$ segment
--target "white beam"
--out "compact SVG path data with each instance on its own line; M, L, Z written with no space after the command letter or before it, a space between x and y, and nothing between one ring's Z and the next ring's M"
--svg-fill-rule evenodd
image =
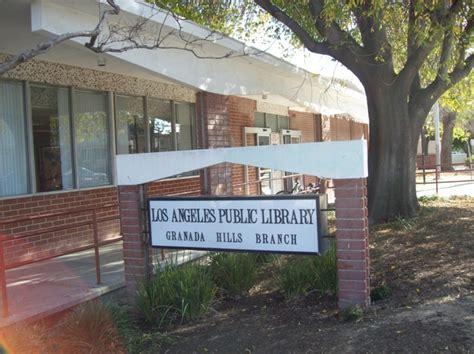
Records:
M326 178L344 179L357 178L363 178L368 176L367 154L367 142L363 140L354 140L350 141L343 141L249 147L227 148L139 154L117 156L117 179L119 185L136 185L150 182L182 173L200 169L224 162L270 168L278 170L294 172Z

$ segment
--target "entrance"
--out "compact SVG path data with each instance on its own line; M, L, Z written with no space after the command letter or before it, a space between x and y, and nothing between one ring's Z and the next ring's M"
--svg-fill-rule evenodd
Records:
M292 173L287 171L283 171L262 167L257 167L257 174L258 191L260 195L271 195L283 193L290 193L300 186L302 179L302 175ZM269 128L245 127L243 132L244 138L244 146L258 146L288 144L297 144L301 143L302 132L296 130L282 129L276 133ZM244 166L245 195L250 195L249 186L251 182L249 174L249 166Z

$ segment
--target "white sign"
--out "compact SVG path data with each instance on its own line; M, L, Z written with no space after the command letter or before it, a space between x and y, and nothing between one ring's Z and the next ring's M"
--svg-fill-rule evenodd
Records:
M175 198L169 197L149 199L149 223L152 246L161 248L242 251L257 251L312 254L319 253L320 246L319 211L319 199L317 195L300 196L242 197L224 197L210 198L206 197L186 198Z

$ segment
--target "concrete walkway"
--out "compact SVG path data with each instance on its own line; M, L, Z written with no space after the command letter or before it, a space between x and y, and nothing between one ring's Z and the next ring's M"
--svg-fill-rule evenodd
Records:
M98 285L96 281L94 251L90 250L63 256L17 268L7 271L7 286L10 316L6 318L0 318L0 328L26 319L32 320L41 318L61 311L119 288L125 286L122 241L100 248L102 284Z

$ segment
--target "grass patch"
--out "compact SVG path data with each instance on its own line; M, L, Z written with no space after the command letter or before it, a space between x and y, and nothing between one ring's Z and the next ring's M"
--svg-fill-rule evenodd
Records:
M117 332L122 340L122 344L127 353L155 353L160 351L163 345L167 345L173 343L173 338L166 334L160 332L155 329L145 329L140 327L138 321L131 313L131 309L127 306L123 306L116 303L107 304L107 309L116 327Z
M396 216L395 221L392 222L394 228L398 230L408 231L413 229L415 224L415 219L407 219L399 217L397 217Z
M323 294L337 295L338 291L337 264L335 244L332 244L328 251L320 256L294 257L281 267L278 279L279 285L286 297L290 299L301 295L305 296L312 291L317 291Z
M216 289L209 271L206 267L190 263L178 266L173 264L166 266L164 270L156 274L151 281L147 282L140 287L137 294L137 306L146 322L155 326L161 326L173 323L181 323L190 321L196 319L208 310L214 298Z
M258 266L257 262L258 258L255 254L237 253L220 253L212 255L210 265L210 271L217 286L219 288L228 296L240 296L246 294L250 288L254 285ZM263 261L262 257L260 261Z

